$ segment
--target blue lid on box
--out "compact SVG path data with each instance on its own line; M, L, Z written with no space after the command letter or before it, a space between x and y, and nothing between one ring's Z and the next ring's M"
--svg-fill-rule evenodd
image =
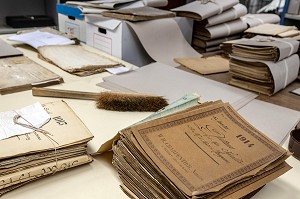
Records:
M84 19L84 15L81 10L80 8L64 4L57 4L57 12L64 15L74 17L78 19Z

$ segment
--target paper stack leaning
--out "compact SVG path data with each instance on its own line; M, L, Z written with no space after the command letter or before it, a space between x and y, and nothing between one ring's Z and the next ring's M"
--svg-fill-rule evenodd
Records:
M121 189L132 198L241 198L280 176L291 168L285 161L290 156L289 152L271 140L248 123L228 104L221 101L208 102L156 119L134 125L120 131L120 139L113 144L113 164L116 168L122 181Z
M65 102L60 101L44 104L43 106L50 116L51 120L40 129L30 133L16 136L1 140L0 141L0 145L1 149L0 154L0 196L25 184L50 175L60 171L91 162L92 158L87 152L87 142L91 140L93 136L81 121Z

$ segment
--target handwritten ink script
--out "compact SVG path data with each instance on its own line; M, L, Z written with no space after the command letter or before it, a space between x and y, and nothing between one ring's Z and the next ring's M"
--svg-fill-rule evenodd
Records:
M270 161L281 156L282 152L273 145L268 142L265 137L242 118L227 104L220 104L216 105L212 105L208 108L202 109L192 110L184 114L176 115L164 118L158 122L154 121L139 125L132 128L132 132L141 146L149 156L168 177L178 184L180 188L188 193L198 190L203 191L212 189L215 187L224 186L231 183L234 179L244 177L250 174L254 174L264 167Z

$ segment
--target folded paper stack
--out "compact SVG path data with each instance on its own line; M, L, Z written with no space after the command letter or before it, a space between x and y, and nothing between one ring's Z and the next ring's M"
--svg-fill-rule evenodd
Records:
M193 34L192 45L197 51L201 53L216 52L220 52L219 44L223 42L228 40L237 39L241 37L240 33L247 29L247 24L239 18L247 14L247 8L243 5L234 0L232 1L210 1L206 2L202 1L196 1L181 7L173 9L179 16L185 16L190 17L194 19L194 27ZM184 10L190 9L188 13L193 13L198 15L198 17L193 17L184 14L186 13L181 10L186 9ZM218 13L215 13L217 9Z
M280 21L280 17L276 14L266 13L268 14L247 14L241 17L242 20L247 23L247 24L249 28L252 27L257 26L261 24L278 24Z
M271 140L252 126L245 120L228 104L221 101L215 101L193 106L152 120L147 120L134 125L120 131L120 138L113 143L113 164L117 170L122 181L121 189L132 198L241 198L270 182L292 168L284 161L290 156L289 152Z
M104 72L106 68L110 68L120 66L121 64L103 55L97 54L88 50L82 46L76 45L51 45L49 46L43 46L38 48L39 57L47 61L72 74L80 76L86 76L99 73Z
M32 133L23 134L0 140L0 145L1 149L0 156L0 196L10 191L28 183L53 174L57 172L75 167L92 161L92 157L87 152L87 142L91 140L93 136L81 121L64 101L60 101L44 104L43 106L51 118L50 121L40 128L33 128ZM0 127L1 133L11 133L1 125Z
M289 84L296 79L299 69L299 58L298 54L299 42L295 40L286 40L278 38L262 36L257 36L250 39L244 39L238 40L231 44L230 54L231 58L230 63L230 71L232 75L232 78L229 82L229 84L261 93L268 95L272 95L284 88Z
M214 54L220 53L220 44L226 41L241 38L242 34L247 28L256 26L261 24L270 23L268 24L278 23L280 19L278 15L272 14L247 14L247 9L244 5L239 3L239 1L231 0L216 0L212 1L208 0L197 0L177 8L172 9L172 11L176 12L177 16L183 16L188 17L194 19L194 27L193 34L192 45L197 51L201 53Z
M277 24L265 23L266 24L262 24L252 27L251 27L244 31L244 37L249 38L251 38L257 35L272 36L274 37L287 38L296 36L300 34L300 31L294 26L286 26Z
M175 17L175 13L174 13L170 11L160 9L146 6L142 7L132 8L117 10L104 11L100 14L106 17L114 18L123 20L134 21L141 21L157 19L164 18Z

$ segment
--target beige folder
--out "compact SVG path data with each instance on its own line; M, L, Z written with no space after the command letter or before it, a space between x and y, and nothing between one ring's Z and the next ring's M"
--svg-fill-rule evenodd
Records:
M182 16L191 18L199 21L215 15L220 14L224 11L227 10L235 5L239 3L239 1L237 0L220 0L208 1L202 0L198 0L170 10L176 12L177 16Z

